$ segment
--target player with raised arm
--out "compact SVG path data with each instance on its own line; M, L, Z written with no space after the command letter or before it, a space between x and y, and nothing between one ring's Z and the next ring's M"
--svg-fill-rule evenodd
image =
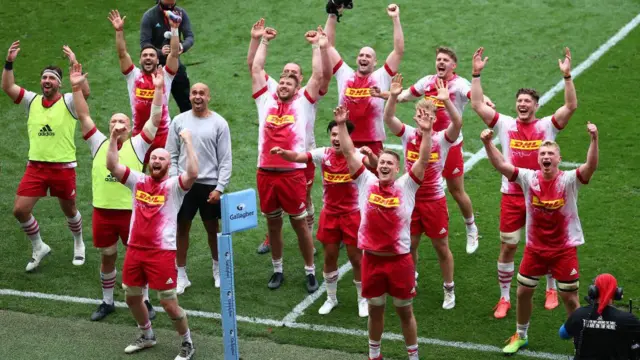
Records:
M443 278L444 301L442 307L447 310L455 307L454 276L454 259L449 247L448 235L449 221L447 203L443 185L443 173L448 153L458 139L462 126L462 119L450 97L449 90L442 79L438 79L434 85L437 91L433 100L421 99L416 105L416 119L423 113L433 122L437 124L437 102L442 102L451 118L449 125L443 131L431 131L431 148L428 162L422 183L415 196L416 204L411 216L411 254L416 268L415 277L418 277L417 265L418 255L418 247L423 233L430 239L437 255ZM411 126L404 124L395 116L397 100L402 92L402 77L399 73L393 78L390 90L390 95L385 108L384 117L385 123L391 132L402 139L405 162L405 171L409 172L418 159L420 146L424 139L421 131Z
M492 142L493 130L487 129L482 132L481 137L491 164L511 182L516 182L521 186L526 208L526 244L518 275L517 302L517 331L509 340L509 344L502 350L506 354L515 354L520 348L528 345L527 333L533 305L532 298L539 279L550 272L557 281L561 296L568 316L579 307L578 291L579 287L579 265L577 253L577 247L585 243L577 208L578 189L584 184L588 184L598 165L598 132L595 124L587 123L587 130L590 136L590 142L586 163L571 171L560 171L559 166L561 158L559 145L547 139L540 144L537 158L539 170L517 167L507 161Z
M357 233L360 222L360 213L358 203L358 193L357 186L351 180L345 157L338 138L338 126L335 120L329 123L327 130L330 136L332 146L314 149L305 153L301 153L276 147L271 149L271 154L277 154L287 161L302 163L312 162L321 169L323 177L323 207L321 211L317 235L318 240L323 244L324 252L324 264L323 273L328 298L319 310L319 314L326 315L337 305L338 260L340 244L345 243L348 257L353 269L354 282L357 292L358 313L360 317L368 317L368 306L366 300L362 296L361 275L360 271L362 251L357 248ZM365 147L359 150L362 155L361 159L369 167L376 167L377 158L370 149ZM347 129L350 135L353 131L355 126L347 120Z
M318 101L327 93L332 74L330 61L322 61L322 56L320 50L320 45L328 41L322 27L318 26L317 30L308 31L305 35L305 39L312 45L312 75L307 84L314 82L319 82L319 86L312 87L318 91L317 95ZM307 163L305 170L305 174L307 185L307 216L306 221L311 233L313 233L315 211L311 196L315 175L315 165L312 163ZM252 26L250 43L247 58L250 73L251 71L256 53L265 29L265 20L262 18ZM313 106L313 113L310 117L306 127L306 150L310 151L316 148L315 136L314 135L315 119L317 111L317 101ZM298 77L298 96L303 96L307 87L300 87L304 79L301 66L296 63L287 63L284 67L282 73L291 73ZM257 252L263 254L270 251L270 241L267 233L264 240L259 246ZM270 92L275 92L279 83L263 71Z
M334 13L329 15L325 26L325 31L332 47L329 49L329 53L334 75L338 84L339 104L346 106L349 111L350 119L354 124L355 130L351 137L356 147L368 146L376 155L383 150L383 142L386 138L383 120L384 99L371 96L371 88L375 87L383 91L387 91L391 83L391 79L397 72L404 54L404 37L399 15L400 15L399 5L389 4L386 10L393 23L393 35L394 49L387 57L383 67L376 70L377 58L375 51L370 47L363 47L357 57L357 67L355 71L345 63L334 47L337 17Z
M356 155L353 144L347 132L346 122L350 114L344 105L334 111L339 131L339 140L346 158L350 175L358 187L358 199L361 215L361 221L358 234L358 248L363 251L361 270L362 282L362 294L369 302L369 359L377 360L382 358L380 351L380 343L384 325L384 313L387 294L393 297L393 302L401 322L409 359L418 360L417 327L413 313L412 300L416 295L414 271L415 267L410 252L411 245L410 230L411 217L415 204L415 196L423 180L430 156L432 120L423 109L414 118L419 126L423 137L418 156L412 168L397 180L395 178L400 170L400 155L390 150L383 150L379 157L377 166L378 178L365 167Z
M42 95L26 90L15 83L13 64L20 50L20 41L14 41L8 50L1 81L2 89L14 103L23 105L27 112L27 127L29 142L28 163L17 190L13 208L13 214L32 244L32 256L26 267L27 272L35 270L43 258L50 253L51 249L41 238L39 225L32 212L39 199L48 195L57 197L62 211L67 219L68 226L74 239L74 252L72 262L76 267L85 263L85 248L82 232L82 217L76 206L76 150L74 138L77 117L72 93L61 94L62 78L62 70L56 66L48 66L41 71L40 80ZM75 61L75 56L68 47L62 49L71 62ZM86 83L82 88L85 97L89 95L89 88Z
M131 191L117 181L106 168L106 156L110 141L96 126L90 115L88 105L81 90L87 79L80 64L75 64L72 69L70 80L73 90L73 97L83 137L89 146L93 160L92 171L92 179L93 209L92 222L93 244L101 253L100 277L102 285L103 301L91 316L92 321L100 320L116 310L113 297L117 271L115 267L118 238L126 245L128 240L132 208ZM153 75L154 84L159 91L154 94L153 104L150 121L146 123L141 133L130 139L131 124L129 117L121 113L113 114L109 122L109 132L117 125L125 125L126 131L117 139L120 162L137 172L142 170L144 157L154 138L161 121L163 76L161 69ZM144 299L152 320L155 316L155 312L148 299L148 288L144 287Z
M155 89L153 82L152 75L156 70L159 64L158 51L154 46L150 44L143 46L140 55L140 69L136 66L127 50L124 33L124 24L126 16L121 18L118 10L112 10L108 18L116 32L116 48L122 73L126 79L132 113L133 124L132 135L135 136L141 132L150 115ZM166 65L162 67L164 74L162 121L152 145L145 157L144 163L148 165L150 153L157 148L164 148L168 134L168 128L170 120L168 104L171 93L171 85L179 66L180 47L179 30L179 24L168 19L171 28L170 51L167 57Z
M185 130L180 135L186 145L187 159L186 171L178 176L169 177L170 155L164 148L155 149L150 156L150 176L133 170L119 162L118 139L128 130L124 124L117 124L112 130L107 157L107 168L116 179L132 190L133 207L128 245L123 267L122 281L127 304L142 333L136 341L125 348L125 353L130 354L154 346L156 342L147 309L143 302L142 289L147 283L150 289L158 291L161 305L173 322L174 327L182 339L180 353L174 360L190 360L195 351L193 345L185 311L179 306L176 291L177 278L176 259L176 247L177 215L185 195L196 181L198 174L198 163L189 131Z
M306 148L306 127L310 117L314 115L314 104L317 100L319 81L308 83L302 96L298 94L298 77L290 73L282 73L275 93L269 90L264 74L268 43L276 37L277 33L273 28L266 28L256 54L252 69L252 92L257 106L259 119L257 187L260 201L260 209L267 219L267 226L272 248L272 261L274 272L268 283L269 289L278 289L284 281L283 268L283 242L282 237L283 213L289 214L292 227L296 233L300 250L304 259L308 293L315 292L319 286L316 280L313 253L313 244L310 231L306 223L306 182L304 171L306 164L288 162L277 155L269 153L271 149L277 146L283 149L304 152ZM320 47L321 56L326 60L327 54L327 43Z
M548 140L555 140L556 135L565 127L577 107L577 99L574 84L571 78L571 52L565 47L565 60L558 60L559 66L565 80L565 104L552 115L538 120L536 113L539 107L539 95L535 90L525 88L517 90L516 97L517 118L501 114L486 104L481 85L480 75L488 59L483 57L484 48L478 48L473 57L473 75L471 89L471 106L486 125L496 132L502 148L503 155L507 162L517 167L539 171L538 151L542 142ZM510 299L511 280L514 274L514 258L523 228L526 222L525 200L522 189L519 184L508 181L508 177L503 177L501 187L500 232L501 246L497 267L501 296L494 313L495 318L504 318L511 306ZM548 273L545 308L550 310L558 306L558 296L554 279Z

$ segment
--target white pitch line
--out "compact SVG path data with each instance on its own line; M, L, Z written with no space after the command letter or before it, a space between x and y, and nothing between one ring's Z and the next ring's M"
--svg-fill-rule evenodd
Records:
M300 323L286 323L282 321L244 316L237 316L237 320L241 322L277 327L285 327L325 333L342 334L351 336L368 337L368 333L363 330L351 329L329 326ZM12 296L56 301L68 303L73 303L95 305L99 305L103 300L70 296L13 290L14 289L0 289L0 296ZM429 338L419 337L418 341L420 344L441 346L473 351L496 353L501 353L502 349L495 346L465 342L449 341ZM542 359L566 359L566 355L557 354L525 350L517 353L521 356L525 356ZM184 309L188 316L219 320L222 316L217 313ZM384 333L382 339L403 342L404 338L402 334L390 333ZM119 308L128 308L125 302L114 302L115 306ZM156 312L163 313L164 309L157 307Z

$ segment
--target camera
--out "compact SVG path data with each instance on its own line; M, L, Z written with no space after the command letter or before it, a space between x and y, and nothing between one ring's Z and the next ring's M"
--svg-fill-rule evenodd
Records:
M340 20L341 15L338 10L341 6L345 9L352 9L353 7L353 1L351 0L328 0L326 7L326 12L329 14L334 14L338 17L337 18L338 23Z

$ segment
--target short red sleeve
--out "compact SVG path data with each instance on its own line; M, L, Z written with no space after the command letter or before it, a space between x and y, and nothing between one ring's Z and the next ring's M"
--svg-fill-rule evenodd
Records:
M257 92L252 95L253 98L256 99L265 93L268 89L267 85L266 85L261 89L257 91Z
M412 85L410 88L410 90L413 96L416 97L420 97L423 95L419 93L415 87L415 85Z
M583 184L585 185L589 183L589 181L585 181L585 180L582 176L579 169L580 168L576 169L576 176L579 181Z
M556 115L552 116L551 121L555 128L559 130L563 130L565 128L561 126L560 126L557 121L555 117L555 116Z
M451 140L448 136L446 130L444 133L444 137L447 142L451 144L452 144L458 139Z
M135 67L135 66L136 65L132 64L131 65L128 69L123 72L123 75L127 75L133 71Z
M404 134L406 130L406 127L404 123L403 122L401 131L398 134L394 134L398 137L402 137Z
M395 76L396 74L396 72L392 71L392 70L388 64L386 63L385 62L384 67L385 69L390 76Z
M496 127L495 126L499 118L500 114L496 111L495 110L494 116L491 123L489 125L490 128Z
M409 173L410 178L417 184L420 185L422 184L422 181L416 176L412 170L410 170Z
M150 144L154 141L150 139L149 139L144 131L141 131L140 134L142 138L147 144Z
M334 66L333 71L334 76L335 74L340 68L343 64L343 60L341 58L340 61Z
M169 67L165 65L165 67L164 67L166 72L173 76L175 76L177 71L172 71Z
M189 191L190 189L191 188L186 188L183 183L182 181L182 177L180 176L178 176L178 180L180 188L184 191Z
M119 181L123 184L125 184L127 181L131 171L129 167L126 167L125 172L121 180Z
M511 182L515 182L517 179L519 173L519 169L518 167L514 167L514 171L510 179L508 180Z
M311 97L311 96L305 88L304 94L305 98L312 104L315 104L316 100Z
M467 99L470 99L471 97L471 93L469 90L466 95Z
M365 168L364 163L356 172L352 177L352 180L356 180L365 170Z
M97 132L97 128L94 124L94 126L88 133L83 136L83 140L87 140Z
M312 162L312 154L309 152L306 153L307 159L307 163Z
M25 90L24 88L20 88L20 91L18 96L14 102L16 104L20 104L23 98L24 98Z

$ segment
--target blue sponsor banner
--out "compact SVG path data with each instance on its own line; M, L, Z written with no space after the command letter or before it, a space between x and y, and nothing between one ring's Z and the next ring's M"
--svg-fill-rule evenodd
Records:
M221 197L222 223L222 234L228 234L257 227L258 219L258 214L256 198L256 193L254 189L248 189L237 192L225 194Z

